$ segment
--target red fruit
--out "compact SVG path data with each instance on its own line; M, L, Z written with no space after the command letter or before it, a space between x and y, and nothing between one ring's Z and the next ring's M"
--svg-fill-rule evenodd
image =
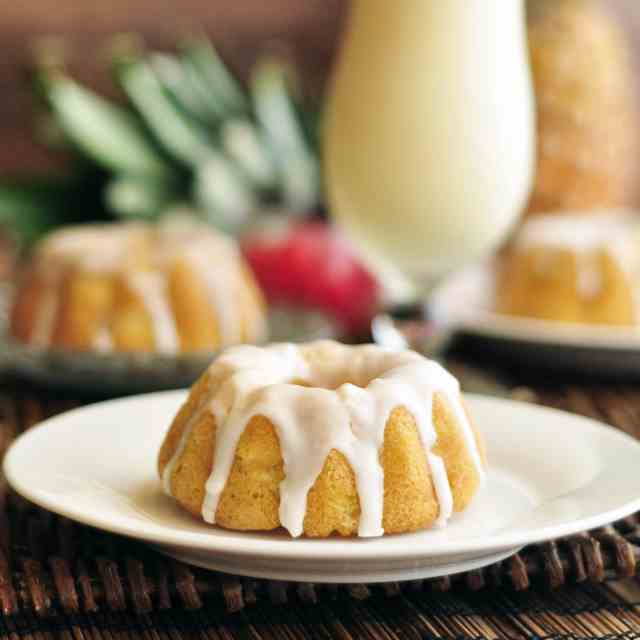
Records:
M330 316L342 329L350 334L358 334L368 330L371 320L378 307L379 289L376 279L356 257L344 239L335 229L321 222L282 222L275 226L247 234L242 243L243 251L257 278L270 304L319 310Z

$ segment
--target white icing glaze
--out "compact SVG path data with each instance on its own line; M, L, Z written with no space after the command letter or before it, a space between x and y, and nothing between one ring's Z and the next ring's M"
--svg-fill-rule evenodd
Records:
M47 347L51 342L53 336L54 326L59 306L59 299L56 290L57 273L51 279L52 281L45 290L44 296L35 318L34 328L30 337L29 344L39 347Z
M453 498L443 459L431 453L428 453L428 460L437 497L439 503L440 511L435 526L444 527L451 516L453 512Z
M585 299L595 298L601 293L604 285L604 280L603 275L593 255L588 253L578 253L577 265L578 293Z
M97 352L102 353L110 353L113 349L113 342L111 334L107 326L103 326L97 332L93 343L93 347Z
M206 483L202 515L206 522L214 523L216 510L230 472L239 440L251 418L258 415L268 418L273 424L279 439L286 476L280 486L280 522L294 537L302 534L308 493L319 475L330 452L335 449L346 457L355 475L361 510L358 534L363 537L382 535L384 482L383 470L379 460L386 424L392 411L403 406L413 415L426 453L439 505L438 524L444 525L453 511L453 500L444 462L432 452L437 436L431 415L434 393L442 394L451 408L480 477L485 476L476 441L462 404L457 381L439 365L413 352L389 351L376 346L347 347L334 342L322 341L303 346L279 344L263 348L242 345L228 350L209 368L212 396L203 400L184 430L174 454L162 473L165 492L171 494L171 478L192 430L206 410L215 416L217 430L212 473Z
M265 329L262 314L253 313L252 304L246 305L249 298L240 254L235 244L226 236L215 234L203 234L202 227L187 219L178 217L169 220L159 227L159 236L163 243L160 249L164 261L169 262L182 257L188 260L202 280L211 306L215 313L222 344L231 345L243 342L243 324L235 312L238 305L247 310L243 320L248 319L247 333L252 340L259 340L264 337Z
M145 227L138 223L131 223L120 225L89 225L67 228L51 235L43 242L39 249L38 258L46 263L54 259L57 264L63 263L76 266L88 271L99 272L109 272L118 271L129 258L137 243L143 243L145 234Z
M203 281L210 305L215 312L221 340L225 344L235 344L242 341L241 323L234 311L236 303L236 290L238 286L238 274L236 269L229 269L227 262L218 262L212 264L207 253L197 249L191 249L186 256L191 260L200 277Z
M172 495L171 486L171 479L176 466L182 455L188 439L188 434L190 434L193 428L200 418L204 409L207 399L203 398L201 403L196 409L185 426L183 434L179 442L175 452L171 459L167 464L162 475L162 482L164 491L168 495Z
M126 282L140 297L151 319L156 347L159 352L170 354L176 354L179 350L179 340L173 314L168 301L167 287L164 275L160 272L147 272L139 271L129 275Z
M517 246L525 248L532 247L567 249L580 253L591 253L602 250L607 251L616 258L624 269L637 263L637 240L638 224L633 215L624 213L616 214L594 212L584 216L576 214L533 216L524 223L517 236L516 241Z
M517 242L522 245L552 246L570 248L576 250L590 250L604 246L612 241L627 237L632 233L633 226L637 226L636 215L631 212L605 212L593 211L584 214L569 212L561 214L553 213L546 215L536 215L528 218L518 232Z

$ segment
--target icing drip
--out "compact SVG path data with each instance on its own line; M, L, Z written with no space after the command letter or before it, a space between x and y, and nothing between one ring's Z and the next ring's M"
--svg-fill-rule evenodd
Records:
M577 262L578 276L578 290L580 295L585 299L595 298L601 293L604 285L603 275L600 270L593 254L579 254Z
M431 451L437 437L432 417L434 393L441 393L451 408L481 478L484 474L475 438L460 400L458 382L439 365L413 352L388 351L376 346L346 347L333 342L318 342L303 347L282 343L263 348L244 346L228 349L209 369L214 394L202 403L183 432L176 450L163 472L164 490L170 494L171 478L192 430L206 410L212 412L218 425L212 472L206 483L202 515L206 522L214 523L216 510L230 472L239 440L252 417L259 415L268 418L276 430L282 454L285 477L280 486L280 523L294 536L302 535L308 493L323 469L327 457L333 449L343 454L354 472L361 510L358 534L363 537L383 535L384 474L379 458L388 419L394 409L404 406L414 417L427 458L440 507L438 524L444 525L453 512L453 499L443 461Z
M100 353L110 353L113 349L113 342L110 331L107 327L101 327L95 336L93 346L96 351Z
M163 472L162 477L163 489L167 495L171 495L171 479L176 466L184 451L188 439L187 434L191 433L192 429L201 417L204 403L198 407L185 426L184 432L179 442L175 452L172 458L167 464Z
M239 343L243 341L242 323L235 312L236 305L241 304L245 297L247 288L241 266L242 261L236 246L225 236L209 234L203 238L202 229L185 220L174 219L167 222L160 229L159 234L165 245L161 249L166 263L185 256L189 260L202 280L211 306L215 312L222 344L230 345ZM255 323L248 327L249 338L256 340L262 337L262 327ZM254 315L249 312L248 317Z
M241 324L235 314L234 310L238 278L236 269L230 270L227 262L211 263L207 254L199 251L191 250L187 256L193 263L204 283L209 302L215 312L218 323L218 328L222 342L226 344L236 344L242 340Z
M118 271L131 255L137 244L143 243L146 233L142 224L130 223L123 225L89 225L67 228L48 237L41 246L39 252L39 259L46 262L50 260L76 266L92 272L107 272Z
M598 211L588 216L564 215L534 216L523 225L519 232L516 242L519 247L526 248L540 247L545 248L568 249L583 255L591 255L599 251L606 251L615 259L623 270L630 274L637 266L637 223L631 215L598 215Z
M594 211L585 216L571 213L533 216L524 223L518 233L517 242L519 246L553 246L559 248L569 248L577 251L598 249L619 243L623 244L633 235L633 231L636 224L633 214L616 214Z
M428 460L430 467L437 498L439 503L440 511L436 522L436 526L443 527L451 516L453 512L453 499L444 463L440 457L429 453Z
M155 343L157 350L164 353L173 354L177 353L179 349L179 341L173 316L168 300L166 283L163 275L151 272L139 272L131 274L126 281L140 297L151 319L154 333Z
M28 343L34 346L43 348L50 346L53 337L54 327L59 307L59 298L56 291L58 281L60 280L60 276L59 272L54 270L53 274L49 274L47 283L42 301L39 308L36 312L34 320L34 327Z

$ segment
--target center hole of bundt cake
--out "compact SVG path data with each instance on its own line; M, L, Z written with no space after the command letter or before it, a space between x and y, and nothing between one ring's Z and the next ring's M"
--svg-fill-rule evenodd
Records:
M311 388L315 385L313 385L307 381L300 379L294 379L289 382L290 385L304 387Z
M405 362L402 358L398 359L398 354L372 346L351 350L344 346L338 346L324 343L312 348L302 349L302 355L306 365L297 377L292 376L289 384L310 388L335 391L347 384L360 389L367 389L373 381L383 376L387 377L392 374L393 370Z
M311 381L299 379L295 379L289 382L290 385L308 388L322 389L332 391L336 390L345 384L350 384L359 388L366 388L368 381L363 385L361 380L356 382L348 379L330 380L317 380Z

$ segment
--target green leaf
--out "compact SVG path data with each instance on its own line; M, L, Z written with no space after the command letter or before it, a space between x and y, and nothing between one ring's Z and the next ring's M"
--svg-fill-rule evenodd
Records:
M188 63L184 65L173 56L162 54L154 54L151 58L151 65L159 81L185 119L192 120L194 125L204 130L199 134L210 140L238 169L250 182L255 189L266 192L273 189L278 179L273 161L262 137L255 124L246 116L233 116L225 117L224 109L215 112L215 107L203 100L197 86L192 83L193 71ZM208 97L215 98L212 91L207 89Z
M166 182L143 179L132 176L116 176L109 181L104 190L104 198L107 208L121 218L138 218L150 220L159 218L167 207L175 201L177 195L174 189Z
M323 110L316 105L304 104L298 104L296 109L310 152L319 160L321 143L321 133L323 118Z
M235 114L249 112L250 107L249 102L241 86L225 64L212 44L206 37L199 37L195 36L185 40L182 45L185 63L193 68L195 82L208 89L225 111Z
M258 207L256 196L238 176L236 172L230 171L228 163L222 162L217 158L210 158L206 163L199 167L196 173L193 186L193 195L196 203L205 213L207 220L222 230L231 233L236 233L249 221Z
M193 197L209 214L212 220L225 228L236 228L256 205L257 197L251 180L216 144L208 130L178 107L166 93L151 66L138 56L129 55L120 59L117 67L118 77L125 92L158 141L176 158L194 172Z
M217 93L215 88L208 84L209 79L203 76L198 69L187 56L183 55L181 61L189 89L193 97L198 102L201 111L204 115L204 119L210 126L217 127L224 119L230 115L228 107Z
M48 76L43 83L51 106L60 126L75 146L100 166L114 171L142 175L165 176L170 170L158 153L135 118L126 110L111 103L61 74L57 73Z
M160 53L155 53L150 56L150 63L164 89L181 109L202 122L208 124L217 123L221 114L217 110L213 112L208 101L202 100L198 89L193 86L190 70L186 69L181 60L172 55Z
M289 92L286 65L275 59L267 59L258 64L252 75L250 85L254 103L254 107L258 121L263 128L273 156L278 165L285 204L294 211L305 213L318 204L320 187L319 166L307 143L302 125L298 119L293 98Z
M148 63L139 58L120 61L117 67L117 76L123 89L153 135L169 154L185 165L193 167L202 163L217 152L210 139L208 132L195 121L187 117L166 94L156 74Z
M275 188L278 182L278 177L276 168L265 140L253 122L244 118L233 118L226 121L220 129L220 138L222 147L226 153L251 180L260 190L268 191Z

